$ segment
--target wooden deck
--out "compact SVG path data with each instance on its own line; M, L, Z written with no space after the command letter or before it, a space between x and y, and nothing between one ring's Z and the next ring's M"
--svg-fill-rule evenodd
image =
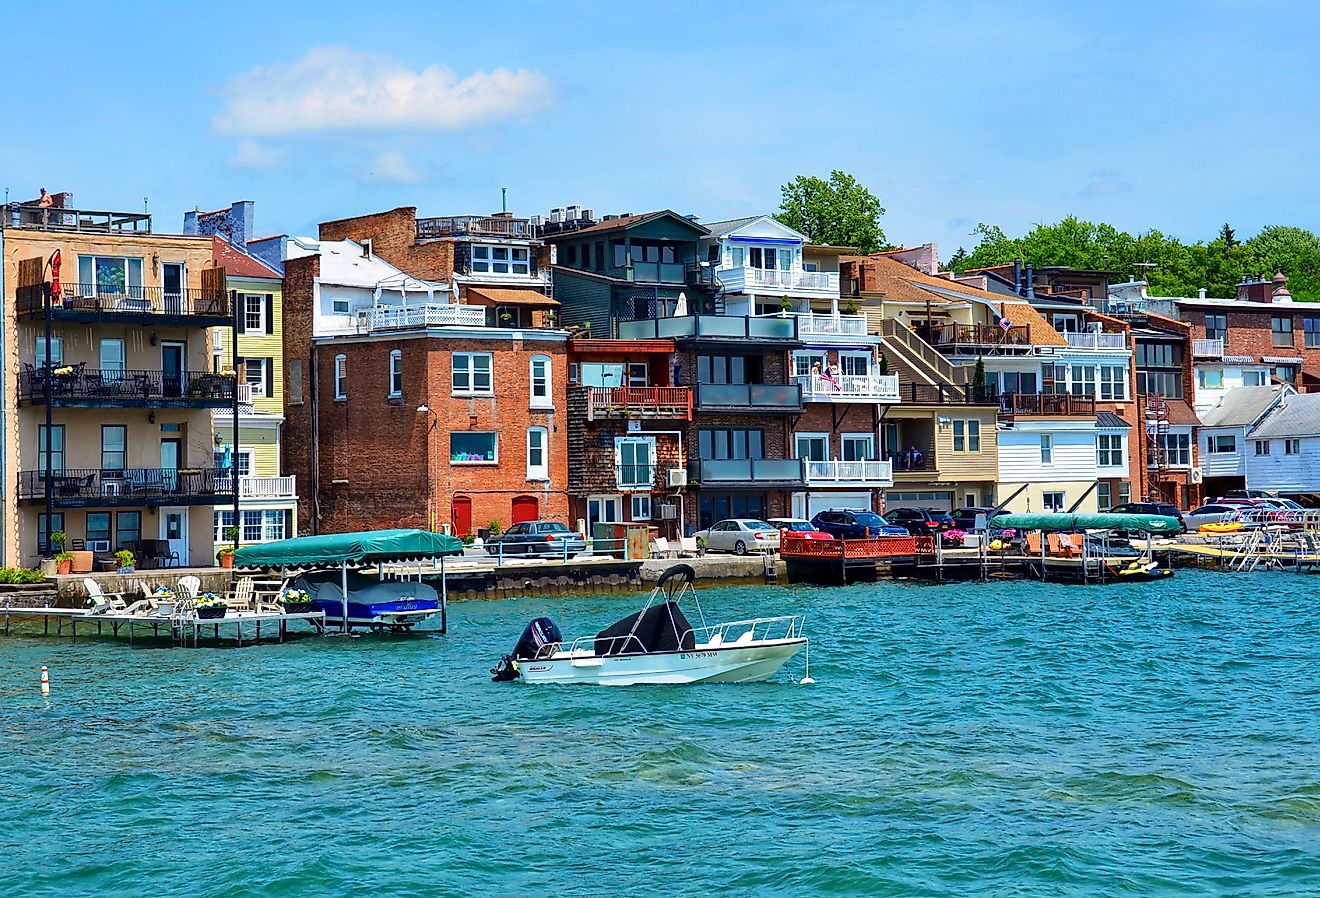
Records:
M241 611L230 611L223 618L205 619L196 616L184 617L114 612L92 613L88 610L62 607L0 607L5 635L10 635L12 621L34 620L42 623L43 635L50 635L51 623L55 624L55 636L63 636L67 626L70 638L77 640L80 625L84 635L92 635L93 627L96 636L127 637L131 644L138 635L146 636L149 629L152 639L168 634L172 645L197 647L203 635L209 631L213 639L234 639L239 646L244 644L246 626L248 643L262 640L262 625L266 626L267 638L275 638L282 643L290 636L288 624L301 621L311 625L312 633L291 635L320 635L325 633L325 613L320 611L300 613Z

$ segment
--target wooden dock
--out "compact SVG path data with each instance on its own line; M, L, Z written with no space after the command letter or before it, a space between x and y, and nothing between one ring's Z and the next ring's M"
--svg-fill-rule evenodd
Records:
M63 636L66 625L71 639L78 639L80 624L84 635L127 637L131 645L139 634L145 638L148 628L153 639L168 634L172 645L197 647L205 633L210 632L212 640L232 639L241 647L245 641L245 625L248 643L262 640L262 625L266 626L267 637L282 643L292 635L320 635L325 633L325 613L321 611L297 613L245 611L231 611L221 618L201 618L194 614L187 617L109 612L93 613L89 610L61 607L12 607L0 606L4 634L10 636L12 621L41 621L43 635L49 635L53 621L57 636ZM289 623L304 621L312 627L312 634L289 634Z

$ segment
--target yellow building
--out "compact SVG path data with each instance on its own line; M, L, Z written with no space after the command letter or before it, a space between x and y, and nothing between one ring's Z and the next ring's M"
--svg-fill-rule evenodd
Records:
M70 194L59 194L49 209L32 203L5 205L0 238L3 254L3 416L0 421L5 499L0 505L0 554L5 564L31 566L50 551L49 533L66 531L66 549L106 553L129 547L143 564L213 565L212 506L233 484L213 466L214 430L211 409L233 403L235 379L213 371L209 331L233 323L222 272L213 265L210 239L152 233L150 215L73 209Z

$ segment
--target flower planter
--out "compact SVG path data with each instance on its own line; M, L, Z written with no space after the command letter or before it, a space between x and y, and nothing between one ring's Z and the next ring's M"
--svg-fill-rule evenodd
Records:
M175 607L175 600L172 599L168 600L161 600L157 602L157 606L155 612L158 616L168 617L173 615Z
M310 613L316 610L315 602L310 601L305 602L288 602L282 603L283 613L292 614Z
M134 565L124 566L118 567L116 572L122 574L134 573L136 569Z
M56 569L55 573L59 575L68 575L71 571L72 559L62 559L56 561Z
M217 606L215 607L202 607L197 609L197 615L198 619L206 620L219 619L224 618L227 612L227 607L223 606Z
M221 568L232 569L234 560L234 555L231 553L225 553L218 556L219 564Z

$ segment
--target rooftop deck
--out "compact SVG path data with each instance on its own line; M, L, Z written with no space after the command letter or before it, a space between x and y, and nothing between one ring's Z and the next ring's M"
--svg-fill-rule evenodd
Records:
M111 233L150 233L152 216L148 213L96 211L57 207L44 207L34 204L12 203L3 206L3 227L21 229L70 232Z

